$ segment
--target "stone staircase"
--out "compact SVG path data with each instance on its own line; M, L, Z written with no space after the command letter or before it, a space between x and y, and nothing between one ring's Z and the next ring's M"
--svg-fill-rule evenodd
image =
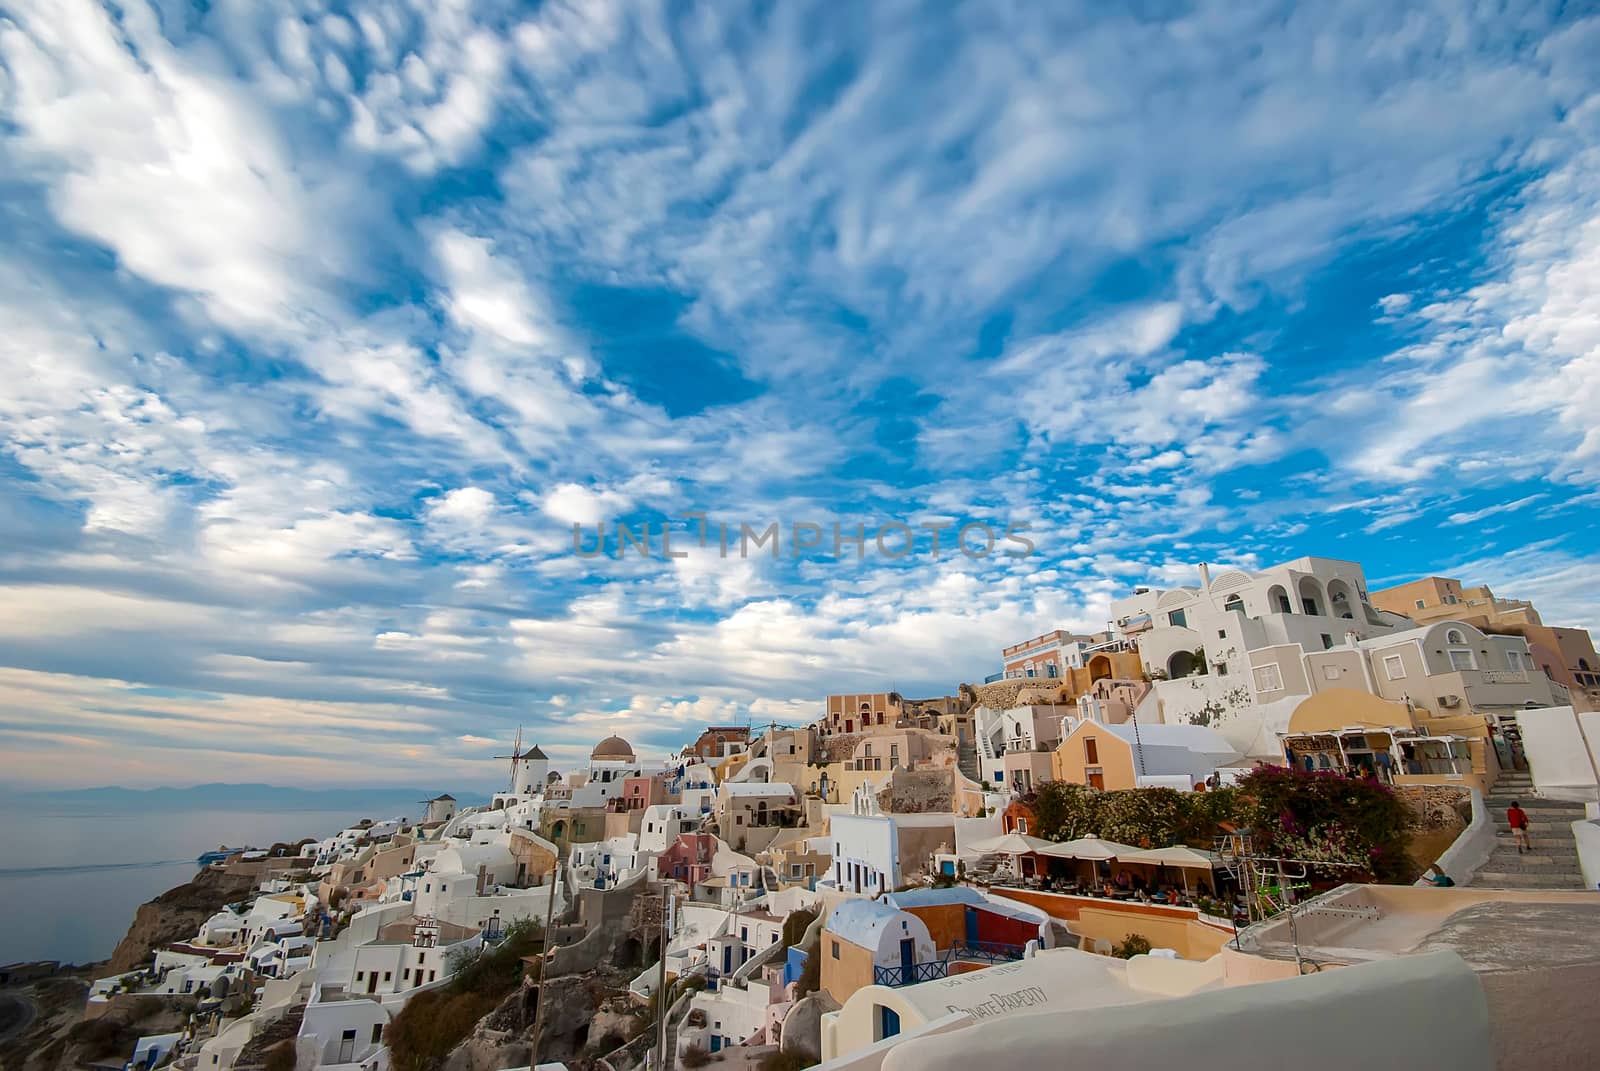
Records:
M1584 888L1570 823L1584 817L1584 804L1542 799L1536 796L1529 774L1525 771L1508 771L1503 773L1485 802L1495 826L1497 844L1489 859L1471 881L1472 886L1495 888L1541 890L1575 890ZM1505 812L1515 799L1528 814L1530 822L1530 852L1519 854Z
M958 743L957 751L958 767L965 776L970 780L981 784L983 780L976 745L970 742Z

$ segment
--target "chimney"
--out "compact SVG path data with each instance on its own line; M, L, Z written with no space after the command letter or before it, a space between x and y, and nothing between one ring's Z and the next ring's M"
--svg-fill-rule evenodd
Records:
M1203 562L1198 564L1198 571L1201 583L1202 592L1209 593L1211 585L1211 579L1208 564Z

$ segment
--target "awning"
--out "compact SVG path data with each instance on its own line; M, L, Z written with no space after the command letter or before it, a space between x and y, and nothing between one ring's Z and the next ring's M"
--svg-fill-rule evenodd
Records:
M1093 836L1088 836L1065 842L1050 844L1040 850L1040 854L1053 857L1093 861L1100 861L1118 858L1131 853L1138 853L1142 849Z
M1053 846L1052 842L1014 832L1005 835L971 843L965 847L968 851L983 854L1001 853L1014 855L1038 852Z
M1118 856L1117 861L1121 863L1144 863L1175 867L1183 867L1199 869L1210 869L1221 865L1221 858L1217 853L1195 849L1180 845L1166 848L1138 851Z

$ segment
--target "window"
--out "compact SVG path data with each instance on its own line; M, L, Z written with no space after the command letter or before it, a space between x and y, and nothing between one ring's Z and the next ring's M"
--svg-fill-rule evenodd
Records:
M831 941L831 955L833 959L840 959L840 945L837 939Z
M1098 765L1099 761L1096 738L1090 737L1084 740L1084 745L1085 763L1092 765Z
M1217 633L1219 639L1226 639L1226 630L1220 628Z
M1525 668L1522 662L1522 657L1521 652L1511 650L1507 652L1507 662L1509 669L1516 671Z
M392 971L384 971L383 981L387 982L392 980Z
M1458 645L1465 643L1462 632L1452 629L1446 633L1446 643Z
M1256 667L1254 673L1255 685L1258 692L1268 692L1281 690L1283 686L1281 675L1278 664L1274 663Z
M352 1062L354 1056L354 1046L356 1034L356 1030L352 1029L342 1031L339 1053L339 1062L344 1063Z
M891 765L898 765L899 759L899 749L897 744L890 744L890 759Z
M429 982L433 982L436 978L436 970L429 970Z
M1320 637L1324 651L1333 648L1333 637L1329 634L1320 634Z
M1016 821L1016 832L1025 835L1028 833L1027 820L1023 817L1019 817Z
M1406 677L1403 660L1399 654L1384 656L1383 662L1386 676L1388 680L1400 680Z
M1422 609L1426 607L1426 603L1425 600L1419 599L1415 601L1415 608Z
M1223 611L1234 611L1243 612L1245 608L1242 598L1239 595L1235 594L1229 596L1224 603Z
M1169 612L1168 616L1169 624L1174 627L1186 627L1186 616L1184 610L1180 609Z
M372 1044L377 1044L381 1042L382 1033L383 1027L383 1023L374 1023L370 1039Z
M1469 671L1475 669L1475 659L1471 650L1463 648L1452 648L1449 652L1450 663L1453 670L1460 671Z

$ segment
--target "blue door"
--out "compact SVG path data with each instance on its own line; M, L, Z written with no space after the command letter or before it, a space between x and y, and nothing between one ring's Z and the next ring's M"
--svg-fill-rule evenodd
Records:
M721 1050L722 1044L722 1038L718 1035L712 1035L710 1039L710 1052L715 1053Z
M915 950L914 939L901 939L900 946L900 952L902 984L906 984L915 981Z
M965 934L968 944L975 944L979 939L979 923L978 914L975 908L968 906L965 910Z
M900 1018L895 1010L885 1006L879 1005L879 1035L877 1041L897 1036L900 1032Z

